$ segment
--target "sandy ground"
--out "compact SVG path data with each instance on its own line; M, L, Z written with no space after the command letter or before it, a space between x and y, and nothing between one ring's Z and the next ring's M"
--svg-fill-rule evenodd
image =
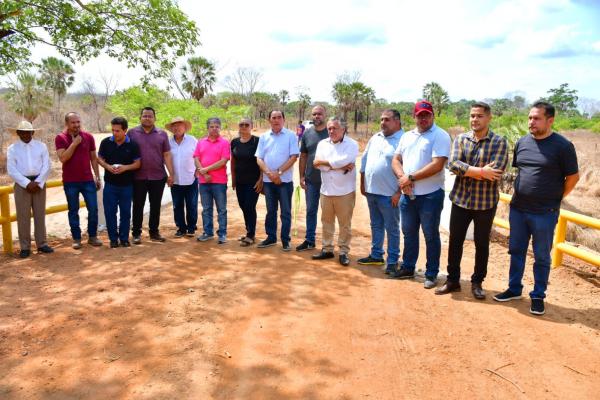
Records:
M70 240L53 237L54 255L35 255L26 260L0 255L0 399L359 399L474 398L497 399L597 399L600 388L600 276L598 269L567 259L566 266L552 271L545 317L530 316L528 299L499 305L490 297L505 288L509 258L503 233L493 235L489 274L484 286L489 291L487 301L474 301L469 291L474 251L472 242L466 242L463 269L463 292L441 297L422 287L422 275L411 281L388 280L378 267L359 267L354 260L369 253L370 233L366 200L358 198L353 221L352 265L343 268L336 261L314 262L310 253L282 252L280 246L262 249L240 247L234 239L243 234L243 220L233 192L229 190L229 243L219 246L214 242L199 243L193 238L175 239L170 205L163 208L160 231L170 238L166 243L145 242L129 249L85 246L80 252L70 249ZM68 232L65 213L53 216L56 229ZM264 198L259 199L259 238L263 238ZM528 259L524 293L532 288L531 263ZM299 218L299 230L292 243L298 245L303 237L303 218ZM444 233L441 265L445 265L448 238ZM418 266L424 267L423 246Z

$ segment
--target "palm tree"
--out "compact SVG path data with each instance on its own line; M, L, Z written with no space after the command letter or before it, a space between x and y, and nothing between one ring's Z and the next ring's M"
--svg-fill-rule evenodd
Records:
M17 77L17 81L10 81L8 91L5 97L11 108L29 122L33 122L41 113L49 110L51 105L51 99L47 92L47 90L41 79L33 73L29 72L22 72Z
M66 95L67 89L73 85L75 79L73 75L75 72L71 64L63 60L53 57L42 59L42 65L40 69L41 77L47 89L52 90L53 96L53 103L55 106L54 120L58 120L61 112L61 100Z
M448 94L437 82L430 82L423 87L423 97L432 104L434 110L437 110L437 116L441 115L443 109L447 108L450 102Z
M216 81L215 66L212 62L202 57L192 57L187 60L187 65L182 66L181 70L182 74L182 86L183 90L189 93L195 100L199 101L207 94L211 91Z
M287 90L281 90L278 94L278 96L281 107L285 109L285 107L287 104L290 98L289 93Z

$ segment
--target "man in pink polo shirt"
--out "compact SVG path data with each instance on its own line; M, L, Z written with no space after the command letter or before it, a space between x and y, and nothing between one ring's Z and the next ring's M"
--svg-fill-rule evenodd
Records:
M221 122L217 117L207 119L208 136L203 139L199 140L194 154L194 158L200 182L199 186L202 208L203 233L197 237L197 241L206 241L214 238L213 217L213 203L217 209L218 231L218 244L223 244L227 242L226 236L227 232L227 215L226 202L227 179L226 165L230 157L230 146L228 141L220 136Z

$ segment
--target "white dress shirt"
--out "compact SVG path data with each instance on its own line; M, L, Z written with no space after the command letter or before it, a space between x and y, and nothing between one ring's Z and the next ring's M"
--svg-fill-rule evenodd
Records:
M330 138L322 140L318 143L315 156L315 159L328 161L332 168L320 165L322 183L320 193L327 196L342 196L356 191L356 168L346 173L339 169L347 164L355 162L359 151L358 143L351 138L345 135L341 141L337 143L333 143Z
M179 185L190 185L194 183L196 170L193 155L197 145L197 140L192 136L184 133L183 140L178 144L173 136L169 138L170 150L172 155L172 159L175 177L174 178L174 184Z
M28 143L24 143L22 140L18 139L18 141L8 147L7 156L7 170L10 177L21 187L26 188L31 181L27 176L38 176L35 180L39 187L43 189L50 173L50 163L48 150L46 145L40 141L33 139Z

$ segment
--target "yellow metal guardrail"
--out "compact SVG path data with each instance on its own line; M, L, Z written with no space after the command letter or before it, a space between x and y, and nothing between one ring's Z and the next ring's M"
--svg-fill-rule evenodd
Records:
M570 222L600 230L600 219L587 216L566 210L561 209L557 225L555 231L552 254L552 267L555 268L561 265L563 260L563 256L565 253L594 265L600 266L600 255L596 253L581 249L566 242L567 222ZM510 230L510 226L508 221L504 219L496 217L494 220L494 224L503 228ZM500 202L510 203L512 196L504 193L500 193Z
M13 252L13 246L11 222L16 221L16 214L10 214L10 208L9 195L14 192L12 184L11 186L0 186L0 224L2 228L3 244L4 253L8 254ZM61 204L52 206L46 208L46 214L51 214L69 210L67 204ZM46 183L46 188L63 187L63 182L59 180L53 180ZM84 207L86 202L82 201L80 203L80 207Z

